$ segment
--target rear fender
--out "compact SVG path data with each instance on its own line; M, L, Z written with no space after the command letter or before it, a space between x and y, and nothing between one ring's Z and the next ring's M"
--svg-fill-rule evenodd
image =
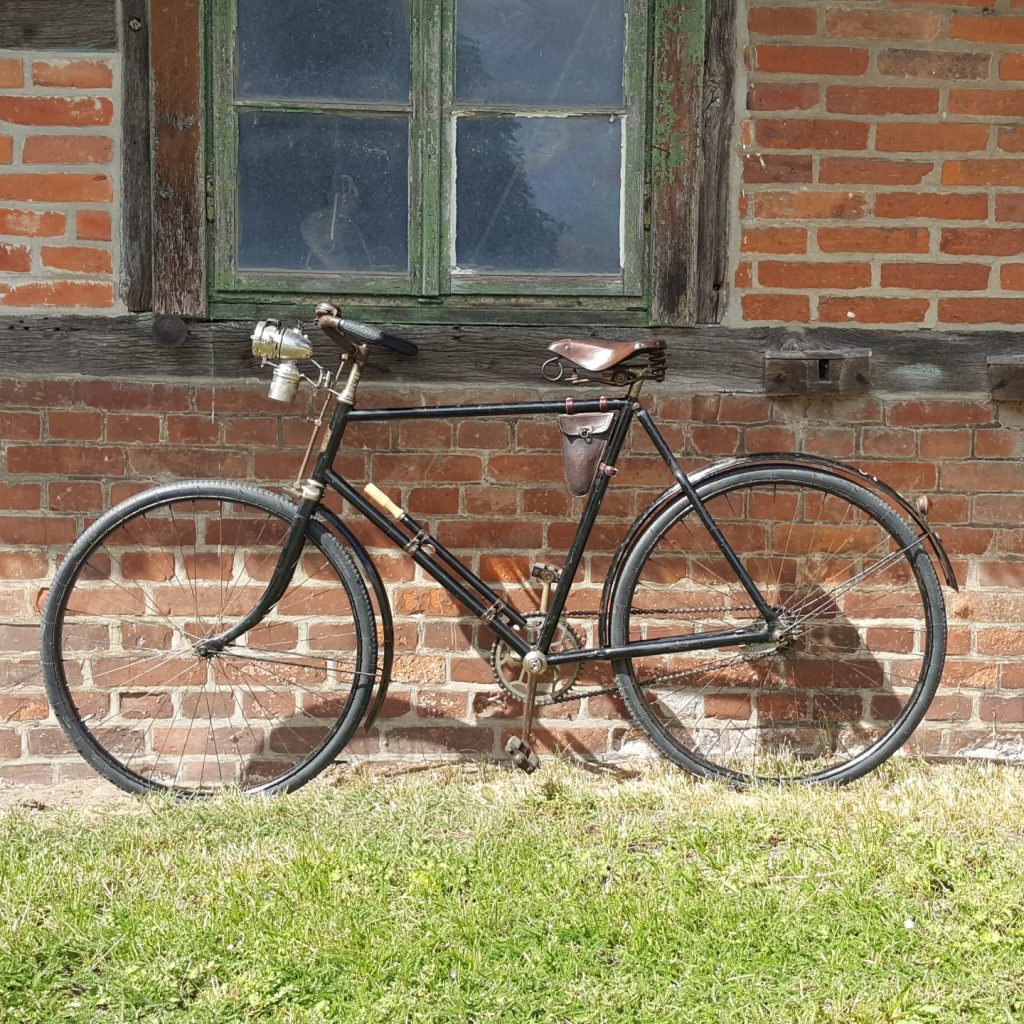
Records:
M959 592L959 587L948 556L938 536L916 506L892 487L877 478L841 461L804 453L763 453L726 460L711 465L690 475L689 480L697 488L735 472L751 468L770 467L814 469L831 473L859 484L910 518L925 538L948 586ZM603 587L599 620L600 640L602 644L611 643L606 632L612 597L625 561L646 529L670 504L682 495L682 488L677 482L661 493L635 521L616 551Z
M328 525L350 549L364 578L373 593L381 625L383 653L380 664L376 695L369 705L363 721L364 728L369 729L381 711L391 680L394 652L394 630L391 604L379 571L365 548L350 529L332 510L322 506L317 510L317 517L325 521Z

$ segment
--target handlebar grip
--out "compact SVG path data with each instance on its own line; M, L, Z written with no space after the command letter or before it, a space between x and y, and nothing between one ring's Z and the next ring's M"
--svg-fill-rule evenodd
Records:
M418 345L406 339L392 335L384 334L381 339L381 344L385 347L399 353L412 356L417 354L419 350Z
M384 334L377 327L351 319L339 319L337 325L340 330L362 341L380 343L384 340Z

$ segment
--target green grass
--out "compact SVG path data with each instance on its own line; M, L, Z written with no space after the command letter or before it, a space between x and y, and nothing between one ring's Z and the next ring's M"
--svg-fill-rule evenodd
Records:
M364 774L267 802L236 799L184 806L157 801L100 811L14 812L0 818L0 1021L421 1022L744 1022L1015 1021L1024 1019L1024 779L1013 769L919 766L899 761L851 788L737 793L665 771L623 781L552 763L528 779L496 768L445 770L376 783Z

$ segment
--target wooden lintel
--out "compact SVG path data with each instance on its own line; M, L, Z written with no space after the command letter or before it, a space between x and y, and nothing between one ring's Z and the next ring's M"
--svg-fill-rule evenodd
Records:
M116 0L0 0L0 48L17 50L117 50L117 33L115 17Z
M154 334L154 316L116 318L90 317L69 318L28 316L0 318L0 344L5 354L5 373L22 377L84 375L120 379L233 380L265 375L249 352L253 321L187 323L187 336ZM798 340L805 350L845 352L872 349L870 396L968 394L983 400L989 393L989 357L1019 354L1019 333L1012 330L964 333L820 328L804 331ZM414 387L422 384L492 387L497 384L526 388L546 387L539 374L548 342L561 335L588 337L590 328L393 325L389 330L419 343L422 351L413 360L376 349L366 378ZM668 342L668 376L665 385L651 385L650 391L668 388L696 393L727 392L763 393L764 352L782 351L794 332L776 327L732 329L718 325L688 329L606 329L600 336L620 340L662 337ZM317 349L327 362L334 354L326 341ZM317 343L315 328L309 328L310 337Z

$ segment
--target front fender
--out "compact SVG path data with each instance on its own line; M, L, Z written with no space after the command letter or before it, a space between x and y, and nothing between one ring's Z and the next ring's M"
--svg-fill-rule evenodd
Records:
M369 705L363 721L364 728L369 729L381 711L391 680L394 652L394 636L393 615L390 601L378 569L364 546L337 514L321 505L316 514L349 548L355 557L357 564L373 594L381 624L383 649L376 697Z
M928 543L947 583L955 592L960 589L947 554L938 536L916 506L892 487L875 477L846 463L822 456L800 453L764 453L744 456L715 463L690 475L691 482L696 488L736 471L754 467L771 466L812 469L829 472L860 484L908 516L921 531ZM603 645L609 643L607 628L611 597L626 559L642 534L661 512L682 493L681 485L675 483L663 491L634 522L616 551L603 587L599 619L600 640Z

